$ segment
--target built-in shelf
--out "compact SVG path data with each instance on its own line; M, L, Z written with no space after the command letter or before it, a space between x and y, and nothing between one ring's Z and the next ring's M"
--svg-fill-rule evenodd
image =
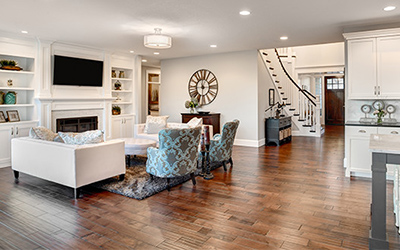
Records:
M10 87L6 86L2 87L0 85L0 90L10 90L25 91L34 91L34 88L17 87Z
M0 108L5 108L20 107L32 107L35 105L33 104L2 104L1 103Z
M0 69L0 73L4 73L15 74L24 74L33 75L34 73L35 72L27 71L20 71L4 70Z
M131 117L135 115L136 114L131 113L127 114L114 115L110 116L113 118L126 117Z
M115 105L119 104L118 105L120 104L121 105L130 105L133 103L129 102L121 102L123 101L119 102L113 101L112 104Z
M130 78L112 78L112 80L119 80L128 81L132 81L132 79Z
M9 125L17 125L30 123L34 122L38 123L40 121L36 120L25 120L27 121L12 122L8 122L0 123L0 126Z
M110 92L115 93L132 93L132 90L113 90Z

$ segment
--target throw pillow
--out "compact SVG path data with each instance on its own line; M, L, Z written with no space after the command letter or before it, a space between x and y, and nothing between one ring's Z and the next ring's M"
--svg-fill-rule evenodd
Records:
M41 126L37 127L35 127L30 129L29 133L29 137L34 139L38 139L42 140L53 141L55 137L56 139L57 134L49 129Z
M77 145L90 144L99 143L104 141L103 136L103 132L100 130L91 130L93 131L88 131L81 133L68 133L60 132L58 133L59 135L66 144L72 144Z
M199 126L203 124L203 119L201 118L193 117L188 123L187 121L187 125L191 128L195 128L193 127Z
M170 117L168 116L147 116L146 123L145 127L144 132L148 134L158 134L158 132L167 127L167 119Z

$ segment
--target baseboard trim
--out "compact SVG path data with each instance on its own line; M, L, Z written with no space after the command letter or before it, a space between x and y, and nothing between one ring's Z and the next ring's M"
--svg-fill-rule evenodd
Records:
M264 139L258 140L253 140L239 139L235 139L234 144L235 146L239 146L254 147L260 147L260 146L265 144L265 137Z

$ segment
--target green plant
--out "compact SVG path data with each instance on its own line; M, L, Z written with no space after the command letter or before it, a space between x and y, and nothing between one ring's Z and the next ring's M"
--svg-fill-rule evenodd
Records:
M0 60L0 65L3 66L17 66L17 62L13 60Z
M185 103L185 108L194 108L198 106L198 100L195 98L191 98L190 102L188 99Z
M376 115L378 119L377 120L378 123L382 123L382 119L386 114L387 113L383 108L379 107L379 109L374 111L373 114L374 115Z
M112 107L112 110L117 112L121 112L121 108L119 106L115 105Z

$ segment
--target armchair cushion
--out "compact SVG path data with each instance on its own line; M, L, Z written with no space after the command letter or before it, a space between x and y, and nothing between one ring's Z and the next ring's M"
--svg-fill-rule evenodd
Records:
M167 120L169 116L149 116L151 115L147 116L146 121L144 132L148 134L156 134L161 130L167 127Z

